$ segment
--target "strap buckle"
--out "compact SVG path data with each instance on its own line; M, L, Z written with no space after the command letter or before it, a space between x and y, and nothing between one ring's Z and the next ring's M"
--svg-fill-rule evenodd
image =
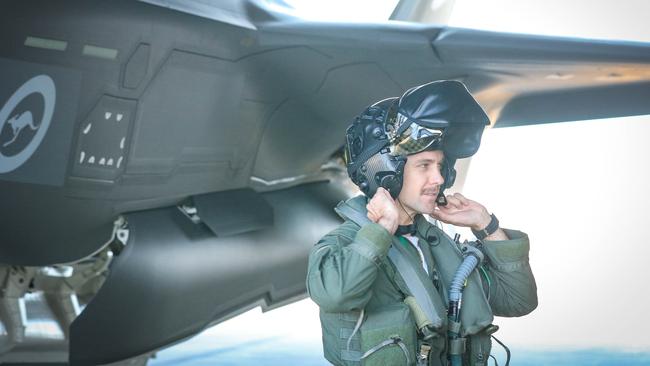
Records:
M431 348L430 344L422 343L421 342L418 354L418 360L421 361L425 361L428 359Z

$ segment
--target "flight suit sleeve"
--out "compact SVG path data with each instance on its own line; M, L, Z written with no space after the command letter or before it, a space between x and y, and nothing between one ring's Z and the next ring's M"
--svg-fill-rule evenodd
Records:
M520 231L504 229L510 240L492 241L483 241L484 254L489 258L487 269L490 279L490 304L495 315L509 317L523 316L533 311L538 304L536 283L529 262L529 252L530 246L528 236Z
M375 223L369 223L360 228L353 223L347 222L340 227L320 240L317 245L312 248L309 258L307 281L307 289L312 300L318 304L323 311L330 312L342 312L363 309L372 296L371 288L377 276L381 260L386 256L391 243L392 237L383 227Z

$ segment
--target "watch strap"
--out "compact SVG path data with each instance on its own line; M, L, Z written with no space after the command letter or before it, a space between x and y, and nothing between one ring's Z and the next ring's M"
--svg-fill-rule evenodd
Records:
M491 213L491 220L487 226L483 229L478 231L472 229L472 233L475 235L478 240L482 240L491 235L499 228L499 222L495 215Z

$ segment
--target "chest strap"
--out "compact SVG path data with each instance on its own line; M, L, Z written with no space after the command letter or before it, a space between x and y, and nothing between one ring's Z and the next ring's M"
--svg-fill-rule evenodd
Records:
M435 289L432 282L427 278L423 272L415 269L408 259L409 254L406 250L399 242L397 238L393 236L393 244L388 252L388 258L393 264L405 283L407 288L401 290L412 295L414 299L419 311L414 311L425 316L426 320L422 325L433 329L438 332L443 332L446 325L445 307L439 295ZM371 222L363 212L355 210L342 202L334 209L340 216L362 226Z

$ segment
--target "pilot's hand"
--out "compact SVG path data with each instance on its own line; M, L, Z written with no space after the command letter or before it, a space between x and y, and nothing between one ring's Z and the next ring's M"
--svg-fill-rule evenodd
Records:
M367 215L370 220L382 226L392 235L396 232L399 222L399 212L396 203L385 188L380 187L372 198L368 203L366 207L368 211Z
M447 206L438 206L431 215L434 218L446 223L458 226L469 227L477 231L485 228L491 222L491 217L486 208L478 202L469 199L458 193L446 196L447 202Z

